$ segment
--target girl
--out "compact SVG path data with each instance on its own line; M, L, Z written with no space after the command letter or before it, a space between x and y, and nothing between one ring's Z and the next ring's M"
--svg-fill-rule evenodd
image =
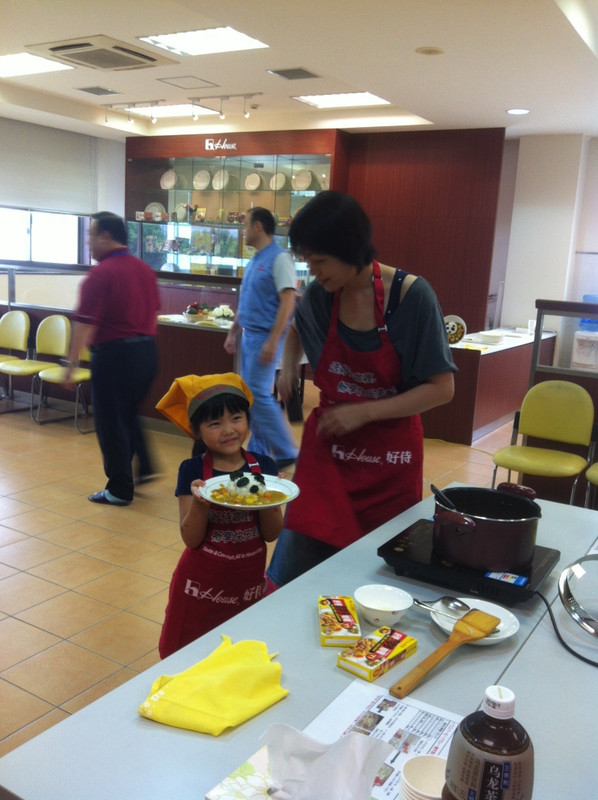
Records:
M180 529L186 548L173 574L159 647L160 655L163 659L260 599L263 587L266 558L266 542L275 541L282 527L281 507L253 510L247 507L232 508L213 505L201 497L198 490L210 477L228 474L237 470L277 475L276 465L268 455L246 453L242 446L249 432L249 409L253 400L252 392L237 374L228 373L200 377L192 375L177 379L169 391L157 404L158 409L195 439L193 456L180 464L176 492L179 501Z

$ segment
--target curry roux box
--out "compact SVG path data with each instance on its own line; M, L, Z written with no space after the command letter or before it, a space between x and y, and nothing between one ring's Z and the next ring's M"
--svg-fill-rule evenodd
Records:
M417 645L417 640L401 632L388 627L382 627L362 639L357 644L342 651L339 655L337 661L338 666L369 681L373 681L415 652Z
M361 637L361 632L355 604L352 598L347 596L320 596L318 600L318 606L320 637L320 644L324 646L344 646L357 643Z

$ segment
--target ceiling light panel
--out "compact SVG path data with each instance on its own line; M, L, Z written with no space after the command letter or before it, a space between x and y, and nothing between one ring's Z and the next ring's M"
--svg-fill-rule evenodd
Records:
M190 116L194 114L201 115L215 115L219 112L196 104L184 104L161 106L131 107L131 114L158 119Z
M344 108L365 107L387 105L391 104L387 101L368 92L355 92L349 93L297 96L292 99L300 101L320 109Z
M27 75L47 73L61 70L72 69L71 66L60 64L55 61L36 56L28 53L21 53L17 54L0 56L0 78L17 77Z
M269 46L229 27L222 27L168 34L161 34L144 37L140 37L140 40L182 56L187 55L193 56L265 48Z

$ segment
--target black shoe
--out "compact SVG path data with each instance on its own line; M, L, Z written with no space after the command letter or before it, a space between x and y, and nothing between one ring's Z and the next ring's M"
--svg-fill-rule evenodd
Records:
M131 501L124 500L117 498L112 495L112 499L108 499L106 491L100 491L88 497L88 500L95 503L102 504L117 506L128 506Z

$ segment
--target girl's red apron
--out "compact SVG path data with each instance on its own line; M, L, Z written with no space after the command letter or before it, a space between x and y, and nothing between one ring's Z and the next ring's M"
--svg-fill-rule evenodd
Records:
M258 528L258 512L243 508L232 510L221 506L210 505L206 538L197 549L186 548L174 572L170 585L169 598L159 644L160 657L164 658L228 619L261 598L266 558L266 546ZM204 481L213 476L212 458L207 452L203 457ZM254 455L243 453L252 472L261 473Z
M339 403L363 402L397 395L401 377L400 360L389 338L384 319L384 290L378 263L373 262L374 310L381 343L377 351L356 352L341 341L337 331L341 291L335 293L328 333L314 379L321 392L320 406L313 411L305 425L294 481L300 486L300 495L287 508L285 527L338 547L344 547L421 500L423 472L423 431L419 415L368 424L345 436L327 438L317 433L318 421L326 408Z

